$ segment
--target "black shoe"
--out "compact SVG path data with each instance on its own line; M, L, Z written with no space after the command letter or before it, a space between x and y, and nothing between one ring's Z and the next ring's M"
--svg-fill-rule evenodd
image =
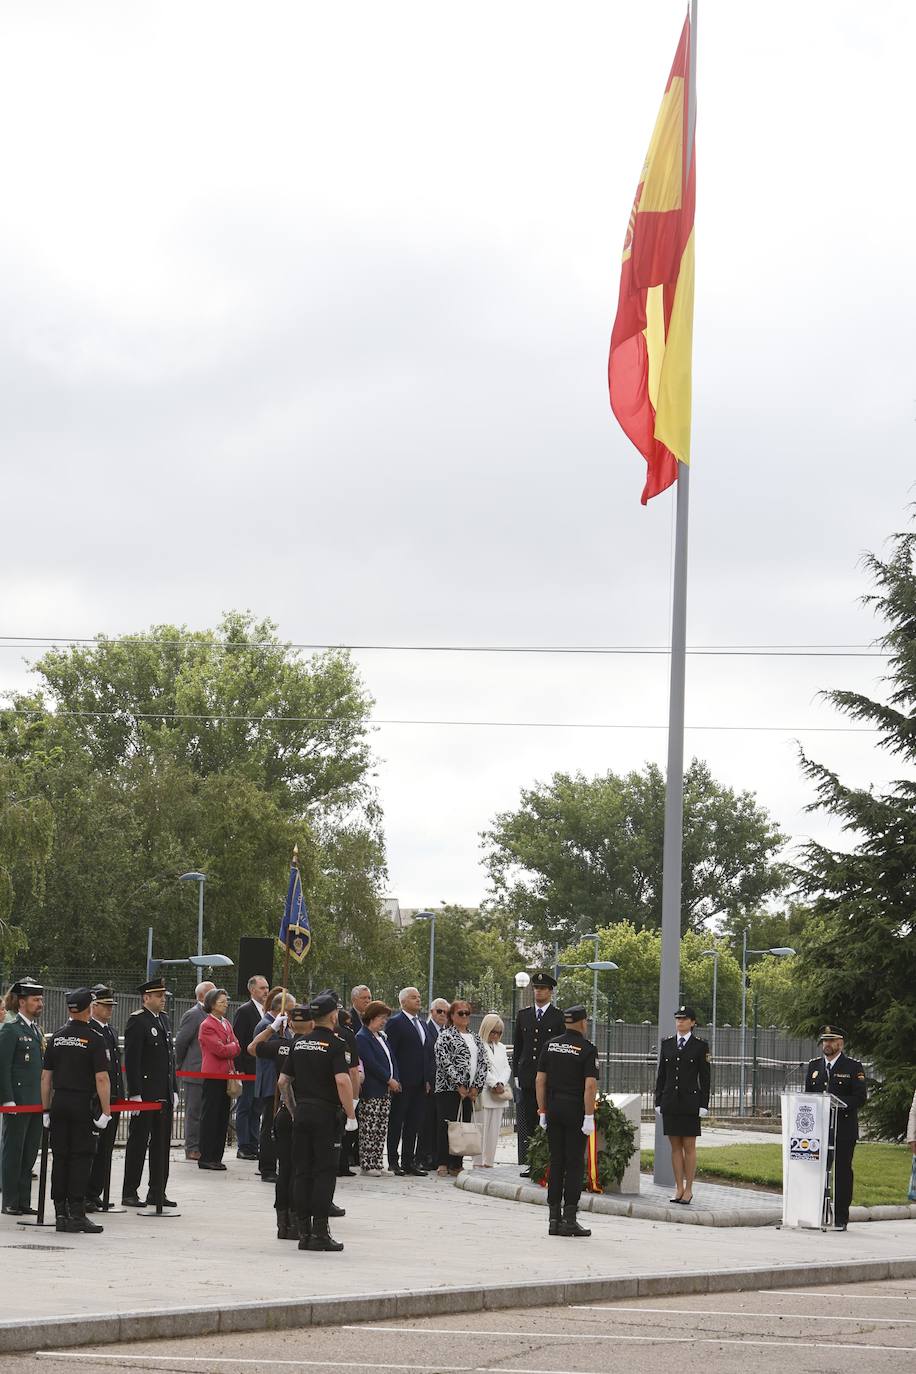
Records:
M520 1171L520 1177L525 1178L530 1178L531 1174L530 1169L526 1167Z
M389 1172L392 1172L395 1176L402 1177L406 1175L407 1171L399 1165L389 1166Z
M548 1234L552 1236L560 1234L560 1225L561 1219L559 1206L549 1206L549 1219Z
M3 1205L1 1210L3 1215L10 1215L17 1216L22 1215L22 1209L15 1207L10 1207Z
M575 1209L565 1209L563 1217L559 1223L558 1234L562 1236L579 1237L587 1237L591 1235L590 1229L581 1227L577 1221Z
M128 1195L122 1195L121 1204L128 1207L142 1208L147 1205L139 1199L141 1198L136 1193Z
M337 1177L355 1177L356 1175L354 1171L347 1168L338 1170Z
M31 1205L20 1209L21 1216L38 1216L37 1209L32 1208Z
M845 1232L847 1229L847 1223L838 1223L832 1228L836 1231L840 1231Z
M682 1198L679 1196L669 1198L669 1202L673 1204L679 1204L682 1202Z
M57 1232L66 1232L68 1220L67 1214L63 1213L57 1215L55 1222L55 1228Z
M175 1208L178 1204L164 1196L162 1199L162 1204L163 1208ZM144 1205L146 1208L155 1208L157 1205L157 1200L151 1196L149 1194Z
M268 1172L260 1174L261 1181L269 1183L274 1183L278 1182L278 1174L275 1172Z
M333 1239L328 1228L327 1219L313 1219L312 1228L312 1233L305 1245L300 1241L300 1248L305 1248L311 1251L334 1252L341 1252L344 1248L343 1244Z
M104 1229L102 1226L89 1220L84 1214L69 1217L65 1225L65 1230L69 1233L78 1233L95 1234L102 1233Z
M87 1198L85 1204L85 1209L86 1213L93 1213L105 1210L101 1198Z
M427 1177L427 1171L419 1166L412 1166L405 1169L404 1171L408 1176L423 1177Z
M329 1207L328 1216L335 1218L346 1216L346 1209L340 1207L332 1202Z
M240 1148L237 1151L236 1158L239 1159L249 1161L257 1161L259 1157L258 1152Z
M198 1160L198 1168L200 1169L212 1171L227 1171L227 1166L221 1162L217 1162Z

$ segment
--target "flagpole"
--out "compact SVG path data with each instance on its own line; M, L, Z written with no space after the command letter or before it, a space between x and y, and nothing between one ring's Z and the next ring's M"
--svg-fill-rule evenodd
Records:
M281 991L281 1013L287 1013L287 993L290 955L289 946L289 933L287 929L287 936L284 947L284 961ZM274 1096L274 1117L276 1117L279 1105L279 1076L278 1074ZM298 844L294 844L292 856L292 864L298 871L299 865L299 857Z
M690 466L679 462L676 489L676 521L669 702L668 749L663 856L661 959L659 990L659 1041L672 1029L673 1013L679 1004L681 920L686 629L689 484ZM696 114L696 42L697 0L690 0L690 26L687 147L688 158L692 157ZM673 1166L660 1115L655 1116L654 1184L668 1188L674 1184Z

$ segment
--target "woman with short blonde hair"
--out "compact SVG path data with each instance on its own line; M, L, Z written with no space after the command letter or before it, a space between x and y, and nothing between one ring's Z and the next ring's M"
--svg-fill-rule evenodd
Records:
M491 1012L483 1018L478 1033L484 1048L486 1063L486 1082L475 1104L475 1115L481 1127L482 1141L481 1153L473 1158L474 1167L493 1167L500 1134L503 1111L512 1100L511 1075L507 1052L501 1038L504 1031L504 1023L497 1013Z

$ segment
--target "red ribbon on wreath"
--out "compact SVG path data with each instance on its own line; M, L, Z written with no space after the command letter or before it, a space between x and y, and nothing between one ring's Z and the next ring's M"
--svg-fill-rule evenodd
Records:
M603 1193L603 1189L599 1181L598 1166L597 1132L593 1131L587 1138L586 1163L586 1190L591 1193Z

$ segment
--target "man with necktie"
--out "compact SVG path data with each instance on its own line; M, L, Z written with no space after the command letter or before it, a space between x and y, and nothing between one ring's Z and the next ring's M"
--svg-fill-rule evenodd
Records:
M517 1013L514 1031L512 1065L514 1074L520 1093L516 1119L519 1164L526 1165L521 1171L521 1177L531 1177L526 1163L529 1138L536 1129L538 1117L536 1082L540 1054L550 1038L564 1034L565 1028L563 1013L552 1003L553 992L557 984L555 978L545 970L537 970L531 978L535 1005L523 1008Z
M0 1101L5 1106L41 1105L41 1078L44 1040L36 1022L43 1008L44 988L33 979L23 978L13 984L10 990L10 1020L0 1026ZM2 1213L9 1215L37 1215L31 1204L31 1173L41 1144L42 1122L41 1113L5 1115L0 1163L2 1175Z
M171 1026L164 1012L167 990L162 977L156 977L137 988L143 999L143 1007L131 1015L126 1023L124 1068L127 1093L131 1100L161 1103L160 1113L140 1112L133 1115L128 1132L121 1203L133 1207L156 1206L161 1179L162 1207L176 1206L164 1195L169 1173L169 1150L173 1109L177 1106L178 1094ZM144 1204L138 1193L148 1150L149 1154L148 1196Z
M105 985L97 984L91 989L92 999L89 1025L101 1038L105 1049L110 1083L110 1101L114 1102L123 1098L123 1078L118 1037L111 1023L115 1001L112 989ZM114 1114L98 1138L90 1174L85 1210L89 1212L102 1211L106 1181L109 1179L110 1167L118 1126L118 1117Z
M701 1135L700 1119L708 1115L711 1084L711 1073L709 1044L695 1036L696 1015L692 1006L682 1005L675 1012L676 1035L662 1039L655 1093L655 1111L662 1116L664 1134L669 1138L676 1192L671 1201L683 1205L690 1205L696 1166L696 1140Z
M867 1088L863 1064L844 1053L845 1032L834 1025L826 1025L817 1037L824 1053L808 1063L804 1092L828 1092L842 1100L843 1106L838 1109L835 1140L828 1143L835 1153L835 1179L834 1218L835 1230L847 1230L854 1181L852 1162L858 1135L858 1109L867 1100Z
M414 987L405 987L399 994L400 1011L387 1021L385 1034L399 1068L401 1092L392 1095L387 1138L388 1169L400 1176L427 1177L427 1171L421 1165L418 1153L418 1142L422 1131L428 1087L426 1045L427 1031L419 1016L421 1005L420 992Z

